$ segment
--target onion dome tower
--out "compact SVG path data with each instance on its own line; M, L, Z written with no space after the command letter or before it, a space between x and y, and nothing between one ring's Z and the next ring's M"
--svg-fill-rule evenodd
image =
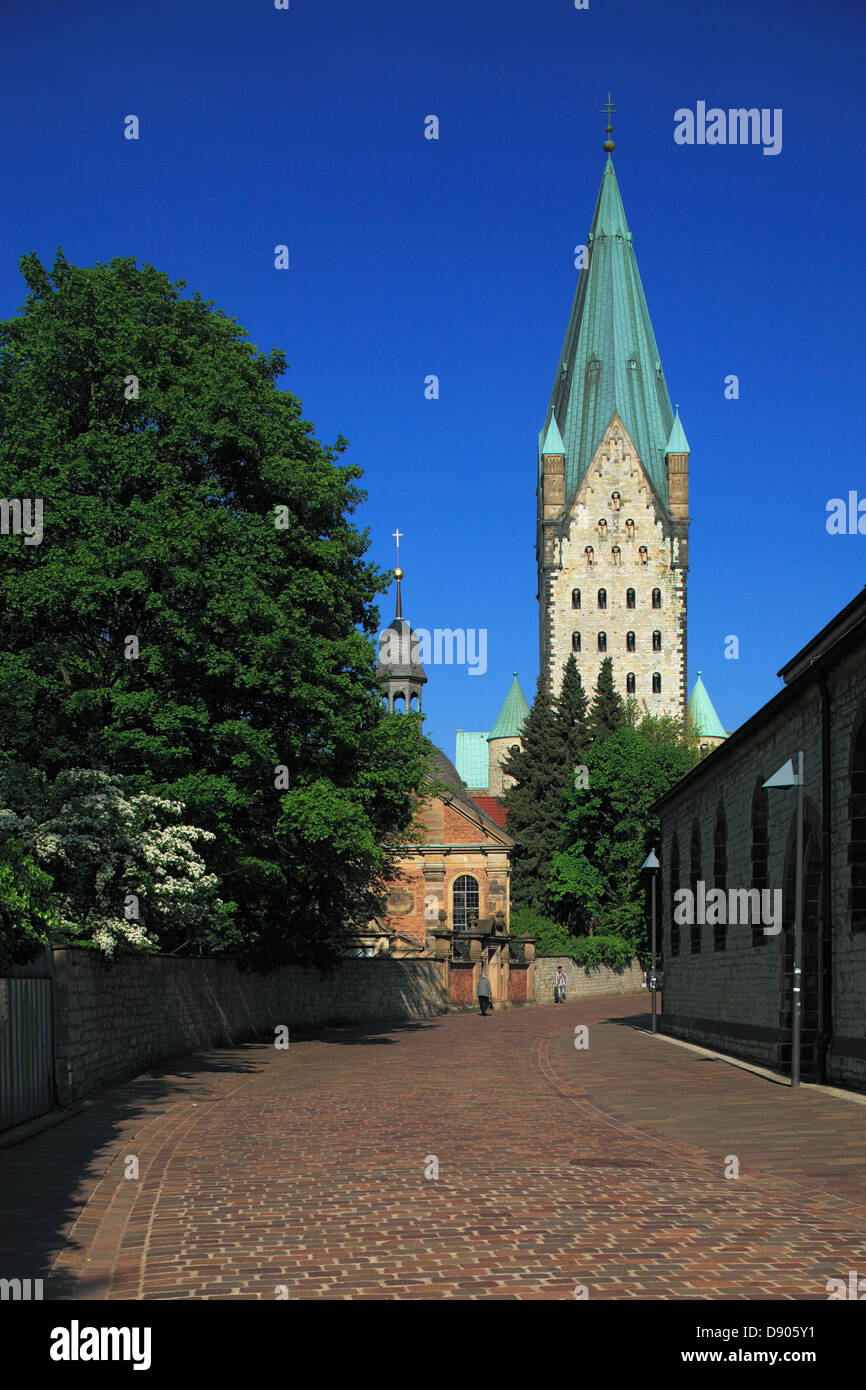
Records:
M401 585L404 573L399 564L399 539L401 534L397 531L398 563L393 572L396 580L396 614L390 625L381 632L379 640L379 654L376 675L386 698L389 713L402 712L420 712L422 689L428 680L419 656L419 639L402 613L402 600ZM402 711L397 706L397 701L403 699Z

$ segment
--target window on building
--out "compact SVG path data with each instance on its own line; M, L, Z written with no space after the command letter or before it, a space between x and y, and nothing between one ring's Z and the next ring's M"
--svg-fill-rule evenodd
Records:
M607 533L607 523L606 519L600 519L597 524L598 528L598 533L601 538L605 538Z
M636 652L636 635L634 631L628 631L626 635L626 648L628 652Z
M678 956L680 947L680 928L674 917L676 905L675 894L680 888L680 860L678 836L675 834L672 839L669 860L670 865L668 890L670 945L670 956Z
M627 673L626 682L626 690L628 694L635 694L636 684L634 673Z
M769 887L768 876L769 844L769 792L763 786L764 777L759 777L754 788L751 810L751 888L761 892ZM752 906L752 945L756 947L767 944L769 938L763 931L760 910L756 913Z
M593 547L588 544L585 548L585 554L588 566L592 566L594 561L594 556Z
M662 690L662 679L660 673L657 672L652 675L652 690L653 694L660 694Z
M662 601L661 590L657 588L652 590L652 609L661 609Z
M642 545L638 548L639 561L642 566L646 566L648 563L648 554L647 547Z
M462 875L455 880L452 893L453 917L453 930L465 930L478 922L480 901L478 880L470 875Z
M866 721L862 721L855 737L852 750L849 805L850 832L849 859L851 876L849 893L851 932L866 932Z
M598 637L598 652L607 652L607 642L606 633L602 632L599 632Z
M607 597L606 590L602 588L598 590L597 601L599 610L603 610L607 608Z
M614 491L611 495L611 504L614 510L619 510L621 505L621 496L618 491Z
M581 633L578 631L574 631L572 635L572 650L575 652L581 652Z
M659 653L662 649L662 639L660 631L657 630L652 633L652 650Z
M702 877L701 868L702 847L699 822L696 818L692 826L690 865L690 888L692 896L693 919L697 915L696 911L698 884ZM701 927L694 920L690 927L691 941L691 954L701 953Z
M576 588L572 590L572 608L579 611L581 607L581 590Z
M727 827L724 806L719 804L714 831L713 850L713 886L727 894ZM714 950L719 951L726 949L727 935L727 923L717 922L713 924ZM727 903L723 914L726 918Z
M634 539L635 531L635 524L632 518L627 519L625 524L626 528L626 537L628 541Z
M626 607L633 610L636 606L636 601L635 590L632 588L628 588L626 594Z
M621 562L621 550L618 544L611 547L611 555L613 564L618 566Z

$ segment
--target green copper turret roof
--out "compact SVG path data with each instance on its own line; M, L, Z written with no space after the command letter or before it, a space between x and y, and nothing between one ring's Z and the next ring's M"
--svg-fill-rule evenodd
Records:
M688 702L688 714L693 731L701 736L727 737L727 733L721 724L708 693L701 679L701 672L698 670L696 681Z
M587 256L581 271L541 439L545 437L552 416L556 417L566 453L565 505L570 503L613 416L617 411L663 504L667 507L668 493L665 453L674 417L612 162L608 156L587 242Z
M678 406L666 449L667 454L680 453L689 453L690 449L678 413Z
M487 735L488 741L499 738L519 736L524 723L530 712L530 708L520 687L515 672L513 681L492 731Z
M557 424L555 416L551 415L550 422L548 427L545 441L541 451L542 455L564 454L565 450Z

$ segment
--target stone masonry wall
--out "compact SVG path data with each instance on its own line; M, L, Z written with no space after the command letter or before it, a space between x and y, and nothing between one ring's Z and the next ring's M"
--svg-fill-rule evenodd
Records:
M346 959L329 978L312 969L289 966L264 977L240 972L233 962L217 958L173 958L151 954L123 958L107 968L98 953L75 948L55 950L55 1046L58 1101L65 1105L110 1082L125 1078L173 1055L254 1039L273 1041L277 1025L293 1030L334 1022L415 1019L448 1012L445 966L433 960Z
M587 971L566 956L536 957L535 961L535 996L538 1003L546 1004L554 1002L554 983L557 965L561 965L568 978L566 996L568 1000L607 995L641 993L643 973L636 959L627 967L617 970L604 966L593 966Z

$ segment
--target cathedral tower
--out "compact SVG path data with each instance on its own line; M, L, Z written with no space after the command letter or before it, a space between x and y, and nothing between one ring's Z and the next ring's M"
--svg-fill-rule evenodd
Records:
M671 405L611 157L614 146L608 124L607 159L548 410L539 436L537 550L540 617L540 663L551 692L557 694L568 655L574 651L586 689L592 692L604 657L612 657L615 684L623 696L632 694L655 714L686 715L686 602L689 446L680 420Z

